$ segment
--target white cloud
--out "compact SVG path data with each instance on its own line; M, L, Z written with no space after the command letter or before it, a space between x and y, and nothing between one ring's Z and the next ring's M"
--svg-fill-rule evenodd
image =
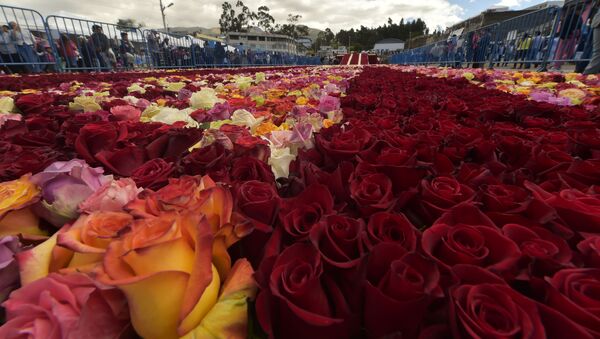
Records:
M322 29L329 27L335 31L363 25L369 27L384 24L388 17L397 22L402 18L422 18L430 28L450 25L459 21L464 11L460 6L451 3L447 0L429 0L425 1L405 0L379 0L375 1L353 0L284 0L276 1L246 0L245 4L254 9L261 5L267 5L278 22L283 22L289 12L303 15L301 23L313 27ZM158 0L105 0L97 1L65 0L10 0L4 2L9 5L36 9L45 15L54 14L68 15L106 22L113 23L119 18L132 18L145 23L150 27L162 27ZM216 27L221 13L221 0L192 1L188 0L172 0L176 5L166 10L168 26L191 26ZM504 2L512 0L501 0Z
M530 0L502 0L496 4L494 5L499 6L507 6L512 8L519 7L526 5L532 1Z

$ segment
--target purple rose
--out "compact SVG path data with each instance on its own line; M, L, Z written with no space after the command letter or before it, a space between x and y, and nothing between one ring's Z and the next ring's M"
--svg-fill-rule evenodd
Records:
M52 164L43 171L33 176L31 181L42 188L42 195L43 199L35 206L35 213L57 227L61 227L65 223L78 217L78 205L100 188L103 185L111 180L111 176L107 176L103 175L104 170L101 168L92 168L85 161L78 159L74 159L67 162L56 162Z
M13 236L8 236L0 238L0 302L3 302L13 290L19 286L19 272L17 263L14 256L18 252L20 251L21 246L17 237Z

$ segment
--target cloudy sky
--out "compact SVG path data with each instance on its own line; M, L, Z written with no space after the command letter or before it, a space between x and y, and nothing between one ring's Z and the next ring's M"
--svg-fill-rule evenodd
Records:
M543 2L539 0L244 0L245 4L254 10L261 5L267 5L276 19L280 22L286 19L288 13L302 14L302 24L321 29L329 27L336 31L343 28L359 27L360 25L375 26L382 24L390 17L396 22L403 18L413 19L419 17L425 20L428 26L434 29L439 26L444 27L476 14L492 6L503 5L516 9ZM45 15L52 14L78 17L107 22L116 22L117 18L134 18L145 23L149 27L162 27L158 0L5 0L3 4L36 9ZM213 27L217 26L223 0L164 0L167 4L171 1L175 5L166 11L168 26L192 26ZM230 0L231 4L236 0Z

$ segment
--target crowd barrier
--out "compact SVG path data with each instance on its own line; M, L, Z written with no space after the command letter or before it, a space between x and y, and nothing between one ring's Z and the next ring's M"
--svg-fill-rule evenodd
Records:
M37 11L13 6L0 5L4 21L0 23L12 26L2 28L0 39L0 70L8 74L71 71L102 71L136 69L153 69L207 67L221 67L293 65L317 65L321 63L318 57L299 56L287 53L237 48L217 41L206 41L189 36L179 36L153 30L147 30L134 27L126 27L108 23L56 15L51 15L45 18Z
M575 63L577 71L582 71L586 64L590 60L592 51L592 33L591 20L599 7L592 1L567 1L563 7L552 6L471 31L464 31L454 35L451 33L442 40L416 48L411 49L389 56L388 61L395 64L432 64L451 67L496 67L527 68L534 67L545 69L549 66L558 70L564 62Z

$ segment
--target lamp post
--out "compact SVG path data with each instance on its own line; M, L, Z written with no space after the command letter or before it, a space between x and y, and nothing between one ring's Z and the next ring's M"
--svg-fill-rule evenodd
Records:
M166 6L164 6L162 0L159 0L159 2L161 13L164 29L167 34L168 32L168 28L166 24L165 12L164 11L168 8L174 5L174 3L170 3Z

